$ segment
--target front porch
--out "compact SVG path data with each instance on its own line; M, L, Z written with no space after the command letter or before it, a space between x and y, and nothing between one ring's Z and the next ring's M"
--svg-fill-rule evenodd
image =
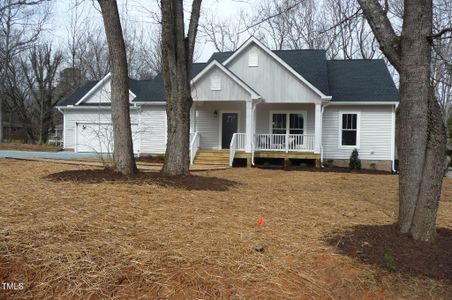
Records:
M190 147L191 163L194 163L198 151L210 152L209 157L221 157L221 161L232 167L234 159L246 159L249 166L254 164L255 158L305 159L316 161L316 166L320 163L321 137L321 105L314 103L268 103L249 101L207 101L203 103L195 102L192 112L192 132L190 138ZM229 158L225 163L225 154Z

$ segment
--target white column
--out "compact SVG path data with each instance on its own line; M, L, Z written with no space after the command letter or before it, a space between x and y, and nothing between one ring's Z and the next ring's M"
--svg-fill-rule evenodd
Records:
M322 126L321 113L321 104L315 104L315 128L314 147L314 152L316 153L320 153L321 137Z
M196 106L196 102L193 102L190 112L190 132L194 132L193 133L197 131L196 120L196 112L197 108Z
M253 105L252 101L246 101L246 135L245 148L245 152L250 153L251 151L251 142L254 135L253 130L253 124L254 120L253 115Z

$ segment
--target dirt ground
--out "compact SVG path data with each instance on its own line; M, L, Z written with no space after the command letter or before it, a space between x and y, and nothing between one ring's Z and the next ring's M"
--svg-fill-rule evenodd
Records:
M47 145L29 144L15 143L0 143L0 150L12 150L29 151L50 152L55 152L63 150L61 149L63 148L49 145Z
M125 299L352 299L448 299L452 294L452 179L445 179L438 221L439 241L432 245L412 242L409 238L399 235L393 224L397 215L397 175L364 174L235 168L226 170L195 172L188 178L161 178L157 172L144 172L132 178L125 178L99 168L38 162L8 160L2 159L0 166L0 299L102 299L106 298ZM4 287L3 283L16 283L16 289ZM260 216L266 224L257 226Z

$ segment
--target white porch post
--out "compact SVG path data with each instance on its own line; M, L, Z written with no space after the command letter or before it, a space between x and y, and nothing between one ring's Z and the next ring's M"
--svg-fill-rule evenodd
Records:
M253 124L254 120L253 115L253 105L252 101L246 101L246 133L245 148L245 152L249 153L251 152L251 148L252 140L254 136L253 129Z
M195 132L197 131L196 120L196 112L197 108L196 106L196 102L193 102L190 113L190 132L194 133Z
M314 152L316 153L320 153L321 137L322 126L321 113L321 104L315 104L315 128L314 147Z

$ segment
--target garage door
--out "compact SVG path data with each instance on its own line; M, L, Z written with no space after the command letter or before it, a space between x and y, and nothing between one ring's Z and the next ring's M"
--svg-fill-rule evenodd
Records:
M113 138L112 123L77 123L76 130L77 131L76 138L76 152L86 152L107 153L111 153L113 149ZM131 124L132 133L134 153L139 153L139 133L137 124Z

